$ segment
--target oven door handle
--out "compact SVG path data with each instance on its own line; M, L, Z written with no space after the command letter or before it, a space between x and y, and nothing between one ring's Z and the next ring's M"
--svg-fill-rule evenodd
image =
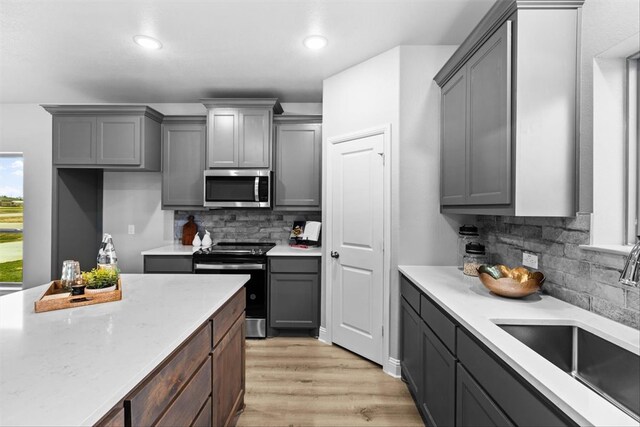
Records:
M197 270L265 270L266 267L265 264L202 264L196 263L194 267L196 271Z
M259 185L260 179L259 177L255 177L254 190L254 200L255 202L259 202Z

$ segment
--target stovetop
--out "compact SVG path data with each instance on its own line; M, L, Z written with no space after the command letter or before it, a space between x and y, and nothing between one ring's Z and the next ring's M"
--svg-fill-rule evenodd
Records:
M275 246L275 243L271 242L219 242L210 247L200 249L193 254L199 257L203 256L228 255L249 255L258 256L265 255L269 250Z

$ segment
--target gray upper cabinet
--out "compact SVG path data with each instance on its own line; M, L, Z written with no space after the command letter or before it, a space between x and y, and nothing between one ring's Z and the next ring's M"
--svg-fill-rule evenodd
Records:
M203 172L205 168L206 136L206 118L202 116L171 116L164 119L162 126L162 209L203 209Z
M72 168L79 167L130 170L159 171L161 166L161 145L160 124L163 116L158 112L146 106L127 105L44 105L42 106L53 115L53 162L55 166Z
M275 160L275 197L274 210L321 210L321 166L322 148L321 123L276 123Z
M533 3L519 0L503 0L494 5L434 78L441 88L441 211L447 213L529 216L574 216L576 211L576 155L578 144L578 94L577 90L581 0L569 2L554 0Z
M208 108L207 121L207 168L270 168L273 114L282 114L282 108L276 99L213 98L212 98L200 100Z

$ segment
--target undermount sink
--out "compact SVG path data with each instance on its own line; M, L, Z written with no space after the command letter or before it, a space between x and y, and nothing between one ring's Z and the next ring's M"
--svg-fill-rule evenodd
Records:
M498 326L519 340L575 379L593 390L618 407L636 420L640 420L640 356L596 335L576 326L554 325L526 325L498 324Z

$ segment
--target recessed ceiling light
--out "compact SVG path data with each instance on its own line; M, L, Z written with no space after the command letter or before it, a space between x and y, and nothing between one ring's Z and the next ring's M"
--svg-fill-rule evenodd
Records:
M140 46L149 49L156 50L162 48L162 43L158 40L154 38L148 36L142 35L137 35L133 37L134 42Z
M326 38L322 36L318 35L313 35L306 37L303 42L306 47L310 49L315 50L323 48L326 46L328 42Z

